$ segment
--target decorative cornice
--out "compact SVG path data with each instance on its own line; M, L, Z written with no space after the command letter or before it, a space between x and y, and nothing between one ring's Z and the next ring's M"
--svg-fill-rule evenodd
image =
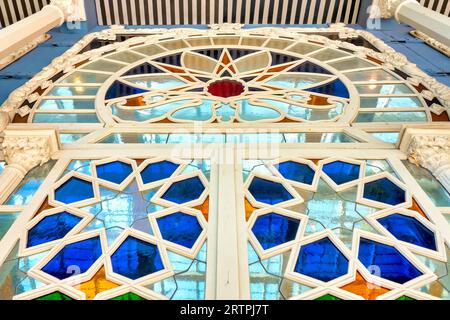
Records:
M368 55L383 62L388 69L398 69L409 75L409 80L414 84L423 84L428 90L422 91L422 95L428 99L437 98L446 109L450 110L450 88L423 72L414 64L408 61L406 57L387 45L381 40L368 31L352 29L342 24L333 24L328 28L261 28L243 29L241 24L211 25L211 29L206 30L206 35L212 36L223 33L250 36L257 34L263 34L271 36L282 36L304 41L316 41L332 48L340 48L352 50L358 56L364 57ZM109 29L89 34L58 58L54 59L50 65L46 67L24 85L13 92L2 106L3 110L9 112L13 111L24 115L30 112L27 106L20 110L23 103L40 87L44 89L51 85L50 78L62 71L66 73L75 69L74 65L83 61L96 59L106 52L123 49L138 44L151 44L157 42L160 37L184 37L190 35L204 34L205 30L189 28L171 29L126 29L122 26L113 26ZM115 40L118 34L133 34L140 35L122 42L118 42L82 53L78 53L94 39L100 39ZM380 52L365 47L357 46L344 40L358 37L362 37L376 47ZM319 33L338 33L339 40L332 40ZM442 110L431 109L432 112L442 112Z
M410 31L410 34L419 39L422 40L430 46L444 54L449 57L450 57L450 47L449 47L438 41L433 38L430 37L424 33L417 30L414 30Z
M59 149L55 130L36 130L25 132L22 130L6 130L4 133L4 139L2 146L4 157L8 165L13 166L21 170L25 173L37 166L45 163L49 161L54 153Z
M51 6L55 6L59 8L63 14L65 19L65 20L73 22L74 21L80 21L85 20L84 4L83 1L85 0L52 0L50 4Z
M0 59L0 70L17 60L32 50L38 45L48 40L51 37L47 34L43 34L38 37L23 47L2 59Z

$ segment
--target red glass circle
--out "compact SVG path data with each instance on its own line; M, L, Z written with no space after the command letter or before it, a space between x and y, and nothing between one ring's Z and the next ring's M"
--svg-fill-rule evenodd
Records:
M207 90L210 94L214 96L226 98L236 96L238 96L244 92L244 86L239 82L235 80L225 79L221 80L219 80L212 83L208 86Z

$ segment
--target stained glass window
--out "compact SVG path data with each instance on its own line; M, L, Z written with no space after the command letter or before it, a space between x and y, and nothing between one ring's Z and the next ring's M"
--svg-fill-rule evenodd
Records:
M306 299L329 300L360 299L450 299L448 254L450 199L448 191L430 171L413 165L401 145L407 127L449 122L448 114L432 85L415 81L411 66L392 61L392 53L371 37L364 38L364 33L339 32L334 29L265 28L245 29L232 25L207 29L139 30L111 29L88 36L41 74L35 89L25 85L5 106L16 104L18 111L7 130L54 130L59 150L49 159L31 169L13 191L2 195L0 206L0 299L51 300L94 300L213 299L229 298L244 299ZM101 44L94 50L89 43L101 39ZM9 167L1 160L0 173Z

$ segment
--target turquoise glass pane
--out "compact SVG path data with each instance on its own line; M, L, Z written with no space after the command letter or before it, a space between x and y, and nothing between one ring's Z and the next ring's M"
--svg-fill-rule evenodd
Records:
M41 166L36 167L29 172L22 181L16 189L10 196L5 204L8 205L24 205L28 204L31 199L51 170L56 162L57 161L50 161L45 164Z
M95 100L80 100L78 99L74 100L64 99L60 100L52 99L50 100L42 100L41 104L40 104L38 109L43 110L77 110L84 109L82 110L88 109L92 110L95 109Z
M178 79L173 76L168 75L156 76L144 76L127 78L126 80L139 86L151 89L168 89L183 86L187 84L183 81Z
M241 105L239 117L240 116L243 120L248 121L253 121L271 119L275 119L281 116L279 112L273 109L266 107L251 104L251 103L246 100L237 102Z
M195 134L185 133L163 134L120 133L113 133L102 139L97 143L116 144L136 143L149 144L171 144L194 143L258 143L265 142L290 143L357 143L358 141L344 133L254 133L232 134L210 133L212 134Z
M385 94L387 95L392 94L404 94L413 93L413 91L407 86L403 84L369 84L365 85L356 85L356 88L360 94Z
M159 106L152 107L147 109L135 110L128 109L126 110L118 108L114 104L111 108L113 114L123 120L135 121L140 122L149 120L163 116L168 112L184 105L191 100L181 100L179 101L171 102L163 104Z
M0 161L0 174L3 172L6 165L6 162L4 161Z
M99 119L95 113L89 114L62 113L35 113L33 120L34 123L99 123Z
M410 108L422 107L422 104L418 98L414 97L362 97L360 101L360 107L363 108Z
M50 96L94 96L98 93L99 87L74 86L57 86L52 89L47 95Z
M21 212L17 212L13 213L0 213L0 241L6 233L14 222L20 213Z
M213 114L212 110L212 106L214 102L210 101L203 101L203 102L200 106L196 106L184 108L179 110L172 114L172 117L176 119L183 120L201 121L205 121L211 118L212 118Z
M62 143L73 143L85 136L88 133L60 133L59 135L61 144Z
M359 113L356 119L356 122L427 122L427 117L425 112L365 112L363 113Z
M403 161L403 163L408 170L415 179L420 186L426 193L437 207L450 207L450 194L443 186L431 173L431 172L424 168L419 166L412 163L407 160Z
M369 132L369 134L370 134L376 138L384 142L394 144L398 141L398 138L400 133L398 132Z

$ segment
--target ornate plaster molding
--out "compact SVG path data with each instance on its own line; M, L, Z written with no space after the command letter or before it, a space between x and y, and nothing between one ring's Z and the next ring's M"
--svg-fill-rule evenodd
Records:
M225 33L246 36L261 34L278 37L287 37L298 40L319 42L329 47L347 49L354 51L356 55L363 57L368 55L384 63L384 67L391 69L398 69L409 75L409 80L415 84L422 84L429 90L425 90L421 93L428 99L437 98L447 110L450 110L450 88L423 72L414 64L408 61L405 56L397 52L368 31L352 29L342 24L333 24L328 28L261 28L243 29L241 24L228 24L212 25L210 29L206 31L206 35L212 36ZM72 71L77 63L97 58L106 52L124 49L137 44L151 44L157 42L159 38L164 37L181 38L190 35L204 34L205 30L191 28L169 29L126 29L122 26L113 26L109 29L88 34L60 57L55 58L50 65L46 67L24 85L11 93L9 97L2 107L4 111L9 112L13 111L22 115L28 114L30 110L26 107L20 109L23 103L31 98L36 99L31 95L39 88L44 89L51 85L50 78L62 71L67 72ZM79 52L94 39L115 40L118 34L134 34L139 35L122 42L118 42L82 53ZM355 45L344 40L358 37L362 37L376 47L380 52L367 48ZM338 33L339 40L331 40L320 33Z
M25 173L37 166L45 163L49 161L54 153L59 149L55 130L40 130L25 132L22 130L7 130L6 129L2 146L4 157L9 166L13 166Z
M52 0L50 4L51 6L55 6L59 8L63 14L66 20L71 22L76 21L81 21L86 20L86 15L84 5L84 0Z
M48 40L51 37L47 34L43 34L38 37L34 40L26 45L20 49L14 52L2 59L0 59L0 70L17 60L35 48L40 44Z
M449 47L438 41L433 38L430 37L424 33L417 30L414 30L410 31L410 34L419 39L422 40L430 46L444 54L449 57L450 57L450 47Z
M427 169L443 184L446 189L450 192L450 133L447 135L443 134L433 135L414 135L411 139L407 154L408 154L408 160Z

